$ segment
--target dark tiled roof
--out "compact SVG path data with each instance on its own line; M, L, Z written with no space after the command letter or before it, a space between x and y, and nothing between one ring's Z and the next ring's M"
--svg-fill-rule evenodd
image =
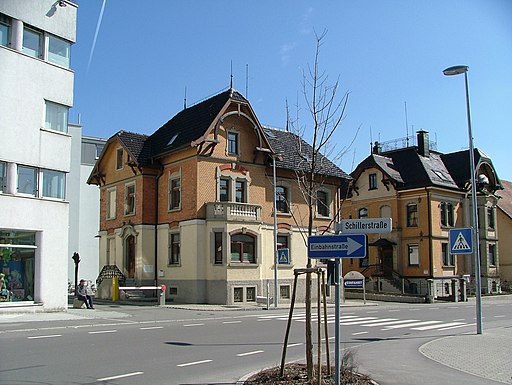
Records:
M505 212L511 219L512 217L512 182L504 180L501 180L502 185L504 189L500 191L495 194L501 197L502 198L498 200L498 207Z
M212 123L214 119L230 98L242 102L249 103L241 94L236 91L229 89L183 110L177 114L149 137L152 155L154 157L182 147L190 145L191 142L198 139L205 133Z
M280 130L266 127L264 130L270 144L275 153L281 155L281 159L276 161L276 167L285 169L294 170L308 171L313 152L313 148L299 136L288 131ZM316 169L316 172L322 175L348 179L351 177L323 155L320 155Z
M150 150L147 141L148 136L146 135L134 133L126 131L120 131L113 137L117 137L120 141L130 153L131 157L136 160L138 164L143 165L150 163Z
M389 157L377 154L372 154L362 161L358 166L356 170L352 173L352 177L358 177L362 171L368 168L378 167L392 180L397 183L404 183L399 171L395 165L393 159Z

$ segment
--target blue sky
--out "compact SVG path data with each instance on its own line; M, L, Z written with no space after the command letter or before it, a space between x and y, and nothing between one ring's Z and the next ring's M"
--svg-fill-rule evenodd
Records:
M76 123L79 113L84 135L107 138L120 130L151 134L183 108L185 92L188 106L229 87L232 66L234 87L248 98L262 124L282 128L286 126L286 99L294 115L298 112L302 122L308 123L301 89L302 71L314 62L315 32L328 31L320 53L320 64L332 83L339 76L341 93L350 92L346 116L334 139L341 147L346 146L360 126L359 133L353 145L338 164L347 172L370 153L370 140L386 141L403 137L420 129L427 130L441 152L459 151L468 147L464 76L443 77L442 70L453 65L468 64L472 123L475 146L490 155L501 179L512 180L512 167L508 166L512 140L512 8L511 0L370 0L316 1L288 0L276 1L106 0L99 30L93 47L95 34L104 0L78 0L77 41L72 50L72 66L75 72L75 98L70 120Z

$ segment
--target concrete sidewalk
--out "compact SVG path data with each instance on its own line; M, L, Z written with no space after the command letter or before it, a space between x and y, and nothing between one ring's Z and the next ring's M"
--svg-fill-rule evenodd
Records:
M512 384L512 361L510 357L510 353L512 346L512 326L486 330L481 335L475 334L465 334L440 338L429 342L420 347L419 351L426 357L454 369L487 379L508 384Z

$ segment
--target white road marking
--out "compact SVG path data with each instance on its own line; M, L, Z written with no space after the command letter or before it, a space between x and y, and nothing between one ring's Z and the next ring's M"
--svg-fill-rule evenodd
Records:
M292 347L301 346L304 344L302 343L294 343L292 344L288 344L287 347Z
M369 333L365 331L364 332L360 332L352 333L353 336L365 334Z
M402 310L398 309L394 309L396 310L389 310L389 312L399 312Z
M53 335L48 335L36 336L26 337L29 339L38 339L51 338L60 337L63 335L57 334Z
M420 331L427 330L435 329L437 328L450 327L463 324L464 323L458 322L449 322L451 323L446 323L433 325L417 327L414 327L411 329L416 330L422 330Z
M503 318L507 316L504 315L497 315L493 317L497 318Z
M212 362L212 360L202 360L200 361L191 362L187 363L179 364L176 366L181 367L185 367L195 365L206 363Z
M255 350L257 351L253 351L244 353L237 354L238 357L240 357L252 355L261 353L265 352L262 350Z
M461 321L465 321L465 319L463 318L461 319L457 319L453 320L454 322Z
M163 329L163 327L161 326L154 326L152 327L142 327L138 329L143 330L150 330L159 329Z
M102 331L91 331L87 333L89 334L97 334L114 333L118 331L116 330L106 330Z
M134 373L130 373L114 376L97 379L97 381L108 381L123 378L139 375L144 374L144 372L132 372Z
M404 320L390 321L375 323L374 324L362 325L363 326L373 327L376 326L383 326L397 324L405 323L409 322L418 321L420 320L414 320L408 319L410 320Z
M340 324L343 325L350 325L365 322L365 321L376 320L376 317L362 317L358 318L349 320L344 320L340 321Z
M470 324L464 324L456 326L449 327L445 327L438 330L447 330L459 328L464 327L471 326L475 326L476 324L477 323L474 323Z
M443 321L419 321L421 322L416 322L403 324L386 326L385 329L381 329L384 330L389 330L401 328L412 327L410 328L417 326L431 324L437 323L441 323Z
M339 324L346 325L355 325L362 324L366 325L379 322L394 321L398 320L395 318L388 318L386 319L379 319L369 320L357 321L341 323Z
M206 324L202 323L198 323L194 324L188 324L182 325L185 327L201 326L203 326Z
M224 321L223 324L233 324L240 323L243 321L239 321L239 320L237 321Z

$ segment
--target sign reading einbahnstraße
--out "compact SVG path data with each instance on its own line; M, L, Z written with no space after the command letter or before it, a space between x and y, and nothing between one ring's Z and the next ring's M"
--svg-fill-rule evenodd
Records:
M390 233L392 230L392 218L363 218L361 219L342 219L336 226L336 230L344 234L358 234L381 233Z

